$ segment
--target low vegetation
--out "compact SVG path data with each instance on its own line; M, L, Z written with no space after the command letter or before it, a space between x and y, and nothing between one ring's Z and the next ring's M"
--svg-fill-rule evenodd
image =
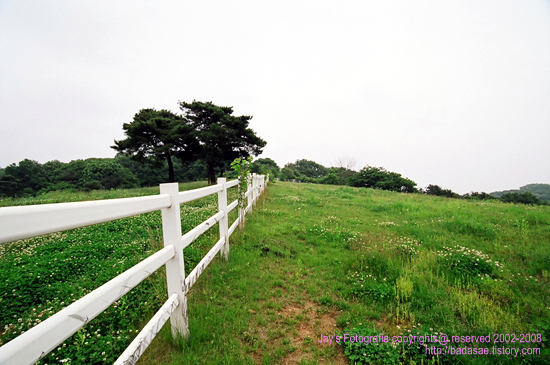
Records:
M246 229L232 235L229 262L216 258L192 289L189 297L190 339L173 341L167 324L139 362L143 364L221 363L226 364L355 364L414 364L445 363L488 364L547 363L550 359L548 347L550 335L550 245L550 208L545 206L510 205L497 201L472 201L343 186L300 184L279 182L271 185L247 220ZM150 214L125 220L4 245L0 259L0 270L3 298L0 306L7 309L2 320L5 329L1 339L5 342L129 266L160 247L160 215ZM160 273L140 285L54 352L45 362L56 363L68 357L73 364L112 361L166 296ZM496 334L535 334L528 343L485 343L449 344L458 347L490 347L540 348L539 355L435 355L426 349L435 343L394 344L391 336L410 335L438 335L442 333L452 336L484 336ZM216 211L215 196L213 201L203 200L182 207L184 232ZM186 271L190 270L216 239L216 229L186 249ZM369 343L336 342L337 336L377 336L382 334L391 338L388 343ZM35 294L37 290L49 290L47 297ZM129 190L127 194L139 194L139 190Z
M106 223L0 245L0 305L1 345L7 342L136 264L162 247L161 215L159 211ZM150 317L167 298L164 271L159 270L53 351L41 363L58 363L62 360L83 364L112 363L129 344L135 335L142 319ZM159 194L158 188L152 188L108 191L102 190L85 193L54 192L43 195L39 198L10 199L0 202L0 206L39 204L142 196ZM181 206L183 232L188 231L215 213L218 207L216 194ZM208 250L218 231L212 228L184 251L186 271L190 272ZM180 184L180 191L207 186L206 182ZM236 198L236 189L229 189L231 202ZM236 213L232 212L229 218L236 219Z

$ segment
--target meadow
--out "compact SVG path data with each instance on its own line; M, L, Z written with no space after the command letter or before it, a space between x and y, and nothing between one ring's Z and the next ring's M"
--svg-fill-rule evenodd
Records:
M173 340L167 324L140 360L140 364L318 364L417 364L444 363L485 364L550 363L548 340L550 333L550 207L514 205L493 201L471 201L350 187L277 182L270 185L248 218L245 229L231 236L229 262L216 258L189 293L190 338ZM0 246L0 314L4 343L162 247L159 212L26 240ZM41 363L93 363L112 362L166 298L163 272L157 272L54 351ZM451 336L491 336L491 342L448 343L456 347L497 348L539 349L540 354L520 355L434 355L432 347L445 348L440 343L392 343L392 336L431 335L438 337L443 333ZM30 204L156 194L157 188L94 192L94 197L81 193L52 195L26 200L10 199L6 204ZM181 206L184 233L217 211L215 195ZM217 238L218 231L215 227L184 251L188 273ZM350 343L349 335L390 337L389 343ZM516 343L494 343L494 334L516 334ZM346 335L349 341L336 343L336 337ZM180 189L199 187L182 184Z

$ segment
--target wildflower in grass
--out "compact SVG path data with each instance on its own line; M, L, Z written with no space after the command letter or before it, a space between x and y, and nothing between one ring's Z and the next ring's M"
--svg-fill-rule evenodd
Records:
M457 245L453 247L444 247L442 251L437 251L436 254L439 257L439 261L445 264L452 270L460 274L479 277L483 274L486 278L498 268L502 269L504 266L497 261L490 260L488 256L479 250L469 249L463 246Z
M379 300L384 301L390 298L394 290L392 285L381 280L377 282L377 279L372 274L360 273L356 272L350 275L351 277L351 289L352 294L358 297L363 298L369 297L375 300Z

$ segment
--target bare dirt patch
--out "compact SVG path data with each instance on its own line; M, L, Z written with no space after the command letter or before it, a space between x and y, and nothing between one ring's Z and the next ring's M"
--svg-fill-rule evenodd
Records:
M336 326L336 319L339 315L339 312L333 309L325 309L315 303L307 300L304 305L292 303L285 307L278 313L284 321L297 322L294 326L293 337L290 342L291 347L297 349L281 359L281 364L296 364L303 360L326 364L347 364L341 347L334 343L318 343L322 335L333 335L338 330Z

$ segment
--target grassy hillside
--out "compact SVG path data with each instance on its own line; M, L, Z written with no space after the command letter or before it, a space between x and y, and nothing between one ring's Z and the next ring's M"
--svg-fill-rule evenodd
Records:
M216 258L193 288L189 300L191 340L173 342L167 325L139 362L143 364L223 364L292 364L398 363L535 364L548 362L548 338L550 334L550 206L517 206L496 202L477 202L349 187L284 183L279 182L270 186L247 221L246 229L232 236L229 263ZM0 281L5 284L2 294L16 289L16 294L24 298L30 275L34 284L38 279L34 267L52 268L42 262L46 252L52 252L45 262L51 262L65 250L58 240L78 250L88 247L87 257L94 257L95 268L72 275L84 283L102 281L104 275L86 278L88 272L97 272L101 247L118 247L102 255L105 270L117 262L129 265L128 251L135 257L150 254L161 241L157 219L152 216L141 221L136 218L37 239L0 253ZM118 347L112 343L129 341L145 316L140 314L159 307L164 291L161 273L140 286L108 311L106 320L99 319L70 342L79 344L74 352L51 357L51 363L72 355L72 362L88 363L116 358ZM392 336L442 333L452 336L491 336L491 343L448 343L456 347L541 348L541 355L431 355L421 343L392 345ZM56 295L41 307L16 309L22 313L8 313L2 323L20 328L35 321L38 312L47 315L50 306L60 308L82 284L71 285L68 280L56 285ZM215 199L181 207L185 231L215 211ZM215 240L217 232L212 233L186 249L187 273ZM349 335L380 335L389 336L389 343L351 344ZM318 343L322 336L348 335L347 343ZM493 343L495 334L516 334L516 343ZM62 257L77 266L76 252ZM18 257L17 269L8 270L8 263ZM10 312L12 308L2 296L1 308ZM136 243L125 247L119 243L128 238ZM429 347L442 345L425 343Z
M159 211L115 221L0 245L0 329L0 346L136 264L162 247L161 215ZM58 363L66 358L77 364L112 363L136 335L137 326L142 318L149 318L167 298L164 272L159 270L82 329L46 357L41 363ZM156 188L93 191L87 193L51 192L35 198L7 199L0 201L0 206L37 204L131 197L158 194L160 189ZM182 228L185 233L218 211L217 196L213 195L181 206ZM191 246L185 249L186 272L190 272L208 250L219 233L215 228L208 231ZM180 191L207 186L206 182L180 184ZM230 202L236 198L235 189L229 189ZM234 220L237 214L233 211L229 217Z

